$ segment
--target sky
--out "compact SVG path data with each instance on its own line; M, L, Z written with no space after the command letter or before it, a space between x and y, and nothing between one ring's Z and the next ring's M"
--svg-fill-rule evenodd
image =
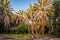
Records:
M10 4L11 4L13 9L17 12L19 10L24 10L28 8L31 3L37 3L37 0L10 0Z

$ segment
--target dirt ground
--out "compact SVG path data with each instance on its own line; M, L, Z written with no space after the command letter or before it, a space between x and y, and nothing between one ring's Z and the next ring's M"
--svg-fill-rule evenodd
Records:
M19 38L10 38L4 37L0 37L0 40L60 40L60 38L56 38L44 37L31 37Z

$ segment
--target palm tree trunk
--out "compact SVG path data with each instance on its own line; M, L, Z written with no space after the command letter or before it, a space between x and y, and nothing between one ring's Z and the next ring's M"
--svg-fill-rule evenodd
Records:
M42 19L42 27L41 32L42 30L42 35L44 35L44 25L45 27L44 22Z
M35 27L36 34L38 34L37 30L38 32L38 19L36 19L35 25L36 29Z
M32 34L34 34L34 25L33 21L31 25L32 29Z
M35 29L36 33L37 34L38 34L37 29L37 25L36 27L36 31Z
M44 35L44 29L45 31L44 27L45 29L45 24L46 20L45 19L45 14L43 10L42 13L42 27L41 32L42 30L42 35Z
M28 32L30 35L30 25L28 25Z

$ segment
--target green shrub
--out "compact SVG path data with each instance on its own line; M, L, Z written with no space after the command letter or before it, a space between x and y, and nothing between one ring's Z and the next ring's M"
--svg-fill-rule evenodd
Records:
M22 24L18 26L17 25L16 32L17 33L27 33L28 32L27 25L23 24Z
M60 38L60 25L58 25L58 27L56 31L55 33L54 31L54 34L55 36Z
M27 25L23 24L21 24L16 27L10 27L10 33L23 33L23 34L28 32Z

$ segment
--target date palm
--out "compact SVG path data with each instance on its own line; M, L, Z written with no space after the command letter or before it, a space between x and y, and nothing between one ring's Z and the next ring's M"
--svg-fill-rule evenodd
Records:
M34 5L29 5L31 6L27 9L27 13L28 25L28 30L29 34L31 30L32 34L34 34L34 30L35 20L34 22L35 16L33 6Z
M31 33L29 32L31 28L32 33L33 35L35 30L36 33L37 35L37 30L39 29L35 29L39 27L38 26L37 24L40 22L38 22L39 18L37 21L36 12L37 8L34 7L34 3L33 5L31 4L29 8L27 10L27 20L28 18L30 25L29 23L28 32ZM34 29L34 27L35 27L35 28Z
M32 12L30 8L29 7L26 11L27 18L25 19L27 19L28 29L28 33L30 33L31 29L30 30L32 22L31 18L32 16L31 17L31 12ZM33 32L32 33L33 35Z
M25 15L24 11L19 10L18 15L19 15L21 24L24 24L25 22Z
M9 8L10 6L9 5L9 1L7 0L1 0L0 5L0 9L1 7L0 12L2 13L0 13L3 18L3 21L2 21L4 25L1 27L7 28L8 28L8 27L10 23L10 19L7 13L10 11L11 12Z
M44 30L46 23L47 19L45 18L47 17L46 13L50 13L53 12L54 8L53 10L53 4L52 6L53 1L51 0L38 0L39 5L35 7L37 7L39 8L39 13L41 13L41 17L42 27L41 31L43 35L44 34ZM36 4L35 3L35 5L36 5ZM39 6L40 7L38 7L38 6Z

